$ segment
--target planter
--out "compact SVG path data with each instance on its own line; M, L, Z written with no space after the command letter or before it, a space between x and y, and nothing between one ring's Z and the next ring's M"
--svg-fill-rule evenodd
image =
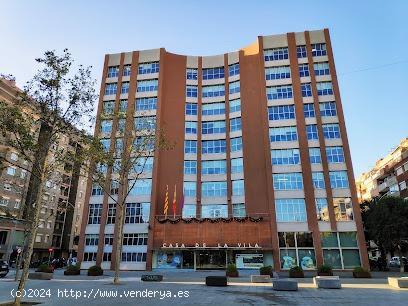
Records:
M296 281L284 279L279 279L281 280L273 280L273 290L278 291L297 291L298 289L298 284Z
M302 271L290 271L289 273L289 277L292 278L304 278L304 272Z
M206 279L206 285L209 286L219 286L217 287L223 286L227 286L227 277L221 276L207 276Z
M317 275L320 276L333 276L333 273L331 272L318 272Z
M51 280L53 277L53 273L41 272L33 272L29 273L29 279L46 280Z
M74 271L66 271L68 270L64 271L64 275L69 276L76 275L80 275L80 270Z
M239 272L237 271L229 271L231 272L226 272L226 276L229 277L239 277Z
M163 280L163 275L142 275L141 278L142 281L150 281L159 282Z
M360 272L353 272L353 277L356 278L371 278L371 273L368 271L362 271Z
M102 276L103 274L103 270L102 272L94 271L88 271L87 275L90 276Z

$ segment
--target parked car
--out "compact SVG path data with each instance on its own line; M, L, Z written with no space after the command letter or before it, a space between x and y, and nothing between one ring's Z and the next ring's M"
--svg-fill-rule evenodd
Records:
M9 270L9 266L7 262L8 261L2 260L0 260L0 278L3 278L8 274Z
M393 257L392 257L389 263L389 266L392 267L400 267L400 257L395 256ZM403 264L406 265L407 261L407 258L406 257L402 257Z

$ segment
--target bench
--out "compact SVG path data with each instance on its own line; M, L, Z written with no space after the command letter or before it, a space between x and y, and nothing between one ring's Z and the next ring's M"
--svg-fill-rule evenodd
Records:
M398 288L408 288L408 277L388 277L388 284L393 287Z
M251 275L251 283L269 283L270 281L270 275Z
M209 286L215 286L220 287L229 285L227 283L227 277L225 276L207 276L206 279L206 285Z
M145 275L142 275L141 278L142 281L159 282L163 280L163 275L158 275L149 274Z
M329 289L341 289L341 284L340 280L338 276L317 276L313 278L313 282L316 287L316 288Z
M298 289L298 285L297 281L286 279L275 279L272 281L273 285L273 290L280 291L297 291Z

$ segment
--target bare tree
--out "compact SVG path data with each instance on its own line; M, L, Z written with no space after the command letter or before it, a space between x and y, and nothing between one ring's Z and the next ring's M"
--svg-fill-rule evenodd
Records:
M35 241L43 196L48 184L58 183L58 172L66 162L74 159L75 153L60 145L64 137L75 138L80 141L86 134L77 132L86 125L83 123L92 120L85 120L92 115L94 102L97 97L95 93L95 81L91 76L91 67L84 67L80 66L73 72L73 59L66 48L60 56L54 51L45 52L44 57L36 59L41 67L31 80L27 84L17 99L12 103L0 101L0 132L7 146L11 148L26 161L26 165L16 164L5 155L0 156L2 165L14 165L30 173L30 185L24 207L24 217L28 225L27 249L24 253L24 269L17 290L24 289ZM15 297L15 305L20 305L20 297Z

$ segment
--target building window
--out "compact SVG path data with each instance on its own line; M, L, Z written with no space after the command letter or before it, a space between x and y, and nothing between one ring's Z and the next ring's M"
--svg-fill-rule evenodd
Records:
M0 205L3 206L8 206L9 202L9 198L3 197L0 199Z
M141 246L143 245L147 245L148 235L147 233L124 233L123 236L123 245L133 245L131 246L137 245Z
M216 182L202 182L202 197L223 197L227 196L227 182L223 181L218 181L220 182L214 181Z
M27 170L21 170L20 174L20 178L22 179L26 178L27 172Z
M120 118L119 120L118 118L118 123L117 132L121 133L122 134L124 133L126 125L126 119L122 118Z
M100 224L102 211L102 204L89 204L88 225L89 224Z
M205 98L213 97L224 96L225 94L225 86L223 85L213 85L209 86L203 86L202 89L202 97Z
M186 71L186 79L189 80L197 80L198 78L198 69L196 68L187 68Z
M153 80L148 80L138 81L137 84L137 92L148 92L157 91L158 89L158 80L156 79L151 79Z
M399 183L399 190L403 191L403 190L407 189L407 185L406 181L403 181Z
M333 95L333 87L331 82L320 82L316 84L317 88L317 92L319 96L326 95Z
M154 130L156 127L156 117L154 116L143 116L139 117L135 117L134 122L135 130L139 131L142 130Z
M236 118L230 119L230 132L239 131L242 129L241 118L242 117L240 117Z
M306 129L307 139L310 140L317 140L318 138L318 136L317 125L313 124L311 125L306 125Z
M339 125L337 124L323 124L323 133L325 138L328 139L336 139L340 138L340 134Z
M112 120L101 120L101 133L111 133L112 131Z
M233 180L232 183L232 195L235 196L243 196L245 194L244 181L245 180Z
M123 76L130 76L131 74L131 65L124 65L123 72Z
M7 167L7 173L8 175L13 176L16 174L16 168L11 166Z
M92 186L92 188L91 195L94 196L98 196L103 195L103 189L98 184L94 183Z
M202 205L202 213L201 211L202 218L227 218L228 216L228 205Z
M265 69L265 74L266 80L284 79L289 78L290 78L290 67L288 66L280 66L276 67L270 67Z
M352 221L353 219L353 210L351 198L333 198L333 202L334 210L336 221Z
M305 45L300 45L302 46L297 46L297 58L306 58L307 56L307 50Z
M329 265L334 269L352 269L361 265L359 251L357 241L356 232L321 232L321 240L323 251L323 260L324 264Z
M206 121L202 122L202 134L216 134L225 133L226 129L226 125L225 121L221 120L223 121Z
M117 92L117 83L109 83L107 85L106 83L105 89L105 93L103 94L108 95L115 95Z
M197 97L198 95L198 90L197 86L193 86L189 85L187 86L186 87L186 96L189 97Z
M122 255L122 262L146 262L146 253L136 252L123 252Z
M149 196L151 195L152 183L152 179L138 179L135 183L134 180L129 180L129 195L138 196Z
M303 83L302 85L301 83L301 87L302 97L310 97L312 96L312 92L311 85L310 83Z
M108 262L111 261L112 253L110 252L104 252L103 255L103 260L104 262Z
M110 139L104 138L106 139L100 139L100 142L105 152L108 152L110 147Z
M197 162L195 161L188 160L184 161L184 174L190 175L195 174L197 174Z
M331 171L333 172L329 172L330 180L331 184L331 188L348 188L349 186L348 180L347 171Z
M230 78L232 76L238 75L240 72L240 70L239 63L234 63L236 64L229 65L229 74Z
M196 205L192 204L185 204L182 209L182 218L195 218L196 216Z
M208 68L202 69L202 76L203 80L210 80L215 79L224 78L224 67L216 67L214 68Z
M226 140L205 140L207 141L202 141L202 154L222 153L225 153L226 151Z
M202 107L202 114L203 116L210 115L218 115L225 114L225 102L222 102L218 103L211 103L203 104Z
M87 262L92 261L96 261L97 253L95 252L84 252L83 259L83 261Z
M280 173L278 174L273 174L273 185L275 190L298 190L303 189L302 173Z
M321 155L320 148L309 148L309 155L310 163L313 164L320 164L321 162Z
M225 174L227 173L226 160L214 160L210 161L202 161L201 165L202 167L202 175L208 175L221 174Z
M136 99L136 111L141 111L156 110L157 108L157 97L147 97L143 98L140 98Z
M85 237L85 245L90 246L97 246L99 242L99 235L97 234L86 234Z
M312 44L312 55L313 57L318 56L323 56L327 55L326 44L324 43L318 43L316 44Z
M115 180L113 180L111 181L110 190L110 195L117 195L119 192L119 182Z
M148 63L140 63L138 67L138 74L143 74L158 73L159 71L159 62L152 62Z
M242 137L237 137L235 138L231 138L230 142L231 148L231 152L235 152L243 150L242 149Z
M344 155L343 148L341 147L326 147L326 152L328 163L343 163L344 161Z
M325 189L325 185L324 176L323 172L312 172L312 176L313 184L314 188L319 189Z
M329 66L328 62L320 62L318 63L314 63L314 71L316 76L326 75L330 75Z
M196 195L196 182L184 182L183 184L184 196L189 197L195 197Z
M107 224L113 224L115 223L116 209L116 204L112 203L110 203L108 204L107 219ZM106 245L106 242L105 243Z
M324 102L320 103L320 112L321 116L335 116L337 115L336 104L335 102Z
M287 99L292 98L293 96L293 90L291 85L283 85L279 86L275 86L267 87L267 96L268 100Z
M133 165L133 168L131 169L131 173L136 173L140 174L145 173L151 173L153 170L154 157L152 156L148 157L141 156L137 157Z
M119 106L119 112L122 113L126 113L128 105L128 101L125 99L121 100L120 99Z
M127 224L144 223L149 223L150 203L126 203L125 223Z
M108 78L117 77L118 77L119 71L119 66L110 66L112 67L108 67L108 71L107 76Z
M306 222L306 214L305 199L275 199L276 208L277 222Z
M295 266L300 266L302 270L310 270L316 268L316 262L315 253L313 245L313 240L312 233L308 232L280 232L278 233L280 252L280 263L281 269L287 270Z
M329 215L327 199L325 198L316 198L315 201L316 206L317 220L320 221L329 221Z
M186 121L185 124L185 133L188 134L197 134L197 122L195 121Z
M121 88L121 94L127 94L129 91L129 82L123 82Z
M231 173L243 173L243 158L234 158L232 159L231 160Z
M309 77L310 75L308 64L307 63L305 64L299 64L299 76L302 77Z
M279 106L274 106L268 107L268 114L269 120L280 120L295 119L295 110L294 105L277 105Z
M288 48L286 47L282 47L284 48L277 48L264 50L264 60L267 61L271 61L288 59Z
M240 91L240 82L238 81L234 82L229 83L229 94L233 94L241 92Z
M246 215L245 203L233 203L232 206L232 211L233 217L238 217L238 218L247 216Z
M297 136L297 131L296 126L290 126L286 127L280 127L270 128L269 130L270 140L271 142L292 141L297 141L298 137Z
M107 115L113 114L114 112L115 101L105 101L103 104L103 113Z
M300 153L299 149L275 149L271 151L272 160L272 164L275 165L295 165L300 164Z
M184 153L196 154L197 152L197 141L195 140L185 140Z
M230 113L236 112L240 112L241 110L241 103L240 99L237 99L229 101L229 109Z
M197 115L197 112L198 108L196 103L186 103L186 107L185 114L188 115Z
M304 113L304 117L306 118L310 118L315 117L315 113L314 104L312 103L308 103L303 105Z

